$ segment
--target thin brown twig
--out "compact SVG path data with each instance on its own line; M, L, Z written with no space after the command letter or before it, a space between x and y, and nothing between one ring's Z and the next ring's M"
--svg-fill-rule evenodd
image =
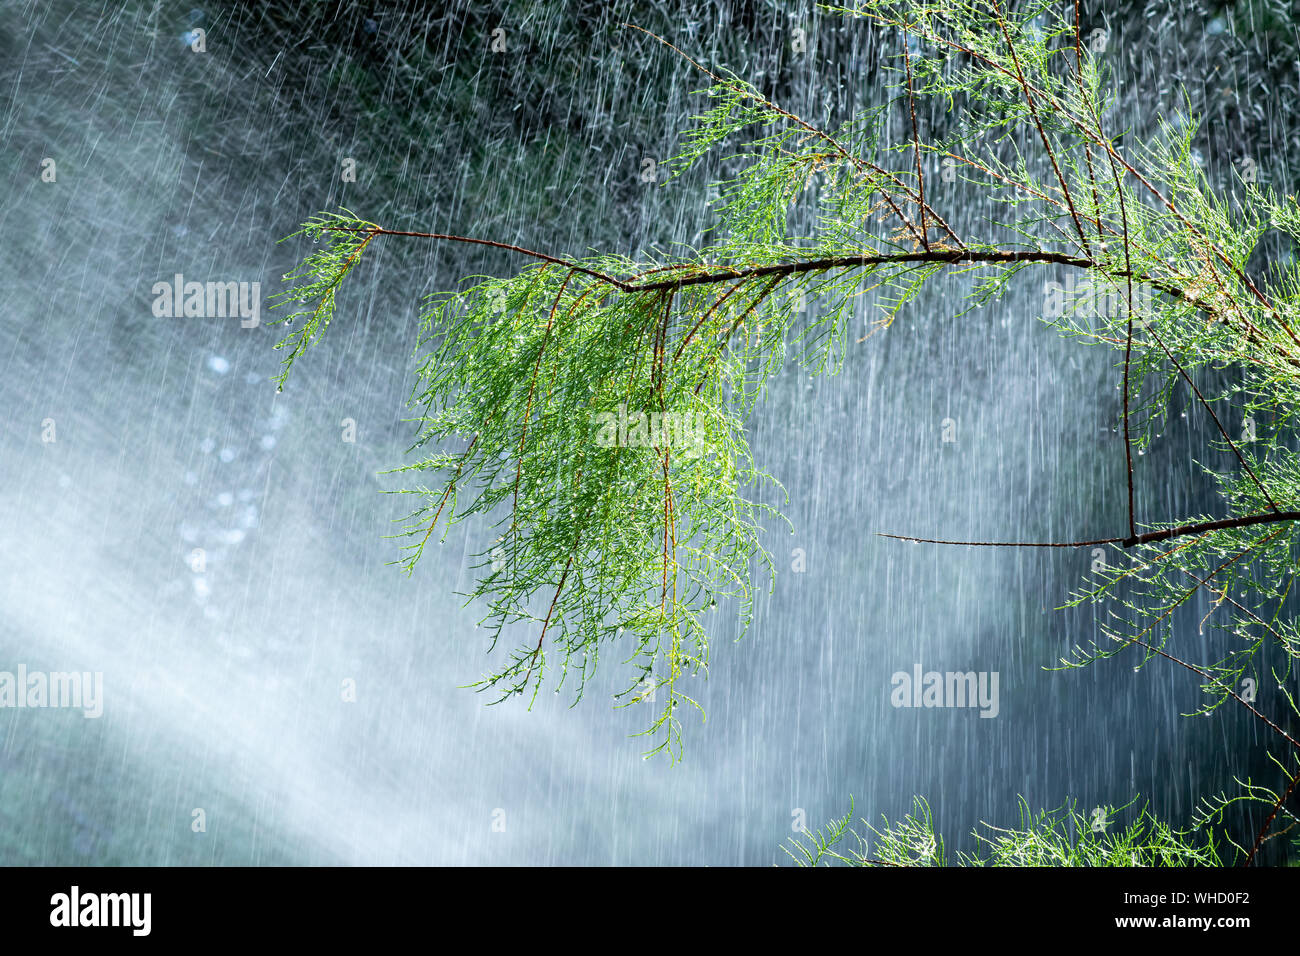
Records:
M773 278L759 293L750 304L737 318L726 332L720 337L715 350L711 353L708 365L710 369L732 335L748 316L753 311L761 304L780 282L780 276ZM707 372L696 387L695 392L697 396L709 379Z
M518 687L521 694L527 686L544 642L545 635L549 627L550 622L572 566L576 552L577 542L575 538L574 549L571 553L552 600L537 643L530 657L530 664L524 679Z
M518 495L522 470L524 451L530 422L533 397L541 363L551 336L557 308L566 288L575 273L575 269L570 269L559 289L549 313L549 317L530 382L521 432L516 476L514 484L512 514L517 514Z
M1286 789L1278 799L1265 820L1243 865L1248 866L1252 865L1259 849L1266 840L1278 812L1294 790L1300 779L1300 770L1291 775L1289 783Z
M1130 429L1130 374L1133 333L1133 309L1132 280L1129 241L1129 231L1125 201L1113 158L1111 163L1115 178L1122 223L1127 289L1126 301L1127 307L1127 323L1123 375L1123 418L1127 481L1128 514L1130 538L1136 534L1132 448Z
M925 201L924 182L921 159L921 146L918 127L910 57L908 49L906 28L904 28L903 54L905 69L909 111L913 135L914 155L918 187L918 216L920 220L920 230L922 246L929 251L928 231L925 216L926 205Z
M634 24L624 22L623 26L637 30L657 40L681 56L698 69L722 85L727 85L762 103L765 107L782 116L826 142L846 161L857 167L860 171L868 170L875 175L889 180L915 200L919 201L913 192L896 175L868 161L849 152L836 138L793 113L731 80L727 80L704 67L665 38ZM924 237L887 191L882 189L880 194L899 220L918 242L924 245ZM962 245L961 240L946 222L931 209L919 205L957 244Z
M1002 32L1011 55L1017 78L1021 84L1034 125L1038 132L1069 209L1085 253L1091 257L1089 244L1075 209L1072 195L1062 174L1053 148L1042 124L1028 81L1020 64L1019 57L1000 9L997 0L991 0L997 23Z
M529 666L524 679L518 686L518 692L522 693L527 687L543 645L544 640L559 599L575 560L582 531L580 527L575 534L574 539L565 568L562 573L542 627L539 639L529 659ZM575 490L580 482L583 470L579 469L575 474L574 483Z
M1228 695L1232 697L1284 739L1295 749L1300 750L1300 743L1283 729L1238 694L1228 685L1217 679L1206 670L1181 659L1139 638L1124 639L1124 643L1133 643L1144 647L1156 654L1191 671L1209 682L1218 686Z
M486 246L522 254L539 260L561 265L626 290L627 284L620 280L601 272L580 265L569 260L512 244L483 239L450 234L387 229L382 227L359 228L338 226L326 226L327 230L355 233L369 233L372 237L379 235L438 239Z
M1280 511L1187 524L1171 528L1137 534L1129 537L1114 537L1072 542L999 542L932 539L888 533L876 532L877 536L916 543L989 547L1073 548L1107 544L1119 544L1126 548L1138 545L1217 530L1223 530L1269 523L1300 520L1300 511Z
M424 546L436 526L442 510L452 491L469 454L477 442L479 436L476 434L461 456L461 460L458 464L456 471L444 492L434 516L420 543L420 548Z
M1102 134L1077 117L1064 106L1057 97L1033 84L1029 84L1029 89L1051 102L1054 111L1099 146L1131 175L1191 232L1204 242L1212 253L1251 293L1273 316L1295 345L1300 348L1300 339L1285 321L1278 310L1247 275L1232 260L1229 256L1215 245L1158 189L1138 170L1128 162ZM935 33L929 33L926 39L947 45L976 59L1012 79L1017 78L1015 73L985 54ZM900 22L864 11L863 15L889 25L900 26Z
M722 304L745 283L748 279L740 279L718 298L714 302L690 331L682 340L674 356L674 361L680 357L683 351L699 330Z
M834 269L910 263L940 262L953 264L972 263L1002 264L1024 262L1064 265L1102 272L1114 278L1121 278L1131 273L1119 271L1108 272L1100 261L1047 250L998 250L994 251L935 249L929 251L886 254L865 253L858 256L837 256L745 267L716 268L704 265L705 271L678 278L638 284L583 267L569 260L517 246L455 235L379 229L376 234L440 239L494 246L567 267L598 279L625 293L647 292L771 275L787 276ZM1202 299L1158 277L1134 273L1135 278L1212 316L1222 314L1212 301ZM374 231L337 227L325 227L343 232ZM1300 360L1288 357L1293 363Z
M1274 511L1280 511L1279 507L1262 483L1233 441L1210 404L1201 392L1187 371L1164 343L1152 325L1148 325L1147 330L1187 383L1197 399L1206 410L1217 428L1255 485Z
M1080 5L1079 0L1075 0L1074 9L1075 44L1076 62L1076 77L1082 99L1086 101L1087 93L1083 84L1083 70L1080 15ZM1084 146L1085 156L1094 202L1095 220L1098 232L1099 241L1104 241L1101 217L1101 203L1092 161L1091 144L1085 142Z
M1300 348L1300 339L1285 321L1278 310L1243 271L1237 267L1230 257L1216 246L1158 189L1117 151L1112 143L1067 109L1057 97L1031 83L1029 89L1051 103L1053 111L1102 148L1112 159L1116 161L1182 223L1185 228L1206 243L1215 258L1228 268L1273 316L1295 345ZM989 56L949 38L931 32L926 34L926 40L946 45L973 58L1012 79L1018 79L1017 74ZM900 21L861 10L861 15L887 25L898 27L903 26Z

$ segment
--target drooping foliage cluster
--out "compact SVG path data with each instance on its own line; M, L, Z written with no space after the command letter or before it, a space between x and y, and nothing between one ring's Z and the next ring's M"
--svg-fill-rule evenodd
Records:
M1165 658L1202 676L1210 708L1231 699L1268 725L1282 782L1211 800L1198 823L1210 828L1234 799L1260 801L1268 816L1257 840L1238 849L1251 860L1265 839L1297 822L1286 804L1300 772L1300 744L1242 688L1270 677L1294 711L1286 682L1300 642L1286 603L1293 579L1300 464L1289 446L1300 363L1300 267L1282 255L1261 271L1256 252L1269 236L1300 238L1297 202L1247 180L1236 203L1216 195L1197 159L1191 115L1177 110L1144 142L1115 125L1109 81L1091 31L1056 4L869 2L839 10L894 41L891 100L826 130L772 102L745 79L701 66L706 106L668 167L678 178L724 147L738 172L714 187L705 244L640 261L605 255L574 260L474 237L393 231L346 213L318 216L301 233L319 242L284 298L295 307L284 374L334 315L336 289L370 243L388 236L481 243L517 253L526 263L509 277L482 277L426 300L413 402L419 425L413 460L400 468L415 482L405 568L413 569L428 539L473 516L494 528L471 597L483 599L492 638L517 645L480 686L503 698L572 679L578 697L604 649L632 665L623 701L655 701L654 748L677 752L682 676L707 669L711 610L729 598L747 621L764 553L755 487L767 478L750 457L744 425L771 374L791 360L815 372L835 371L869 292L875 331L885 329L930 280L972 272L971 310L1009 290L1021 272L1047 266L1084 276L1048 321L1078 339L1114 349L1122 407L1116 446L1128 476L1127 521L1100 540L974 542L986 546L1111 548L1074 601L1096 603L1107 623L1069 667L1124 653ZM1179 389L1214 426L1232 465L1214 472L1224 491L1219 515L1151 515L1135 501L1132 474ZM994 857L1022 859L1030 832L1052 856L1205 861L1166 827L1132 833L1107 848L1053 842L1065 815L1034 816ZM1214 660L1197 661L1172 644L1179 609L1203 590L1216 598L1207 626L1222 636ZM955 230L933 194L935 172L1004 207L977 230ZM803 236L789 226L793 207L812 210L815 227ZM923 128L923 100L943 104L943 127ZM1096 309L1099 288L1116 308Z

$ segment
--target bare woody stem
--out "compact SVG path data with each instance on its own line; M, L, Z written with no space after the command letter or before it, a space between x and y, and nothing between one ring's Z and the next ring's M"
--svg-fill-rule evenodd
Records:
M1187 524L1171 528L1147 532L1128 537L1114 537L1071 542L999 542L932 539L878 532L877 536L916 543L989 547L1075 548L1108 544L1118 544L1125 548L1218 530L1224 530L1263 524L1300 520L1300 511L1276 511L1265 513Z
M1275 803L1264 822L1246 859L1242 866L1248 866L1252 865L1259 849L1268 837L1278 812L1291 795L1300 779L1300 770L1291 775L1288 786Z
M1026 104L1044 147L1045 153L1049 160L1060 187L1085 252L1090 252L1087 238L1078 216L1070 190L1061 171L1053 148L1044 128L1029 84L1020 63L1016 48L996 0L993 0L993 8L997 14L997 21L1007 44L1014 68L1015 75L1023 90Z
M1300 750L1300 743L1283 729L1230 687L1216 678L1206 670L1169 653L1156 646L1137 638L1133 638L1125 642L1139 645L1151 652L1185 668L1201 677L1209 683L1219 687L1225 694L1244 706L1247 710L1290 744L1295 750Z
M1158 277L1122 270L1108 270L1105 263L1096 259L1043 249L1021 250L969 250L937 246L925 251L834 256L752 266L719 268L701 265L702 271L671 278L645 282L619 278L581 265L571 260L515 245L459 235L386 229L381 227L360 228L328 225L327 231L435 239L494 247L565 267L591 277L625 293L652 292L699 285L707 285L766 276L785 277L835 269L911 263L924 264L1004 264L1026 263L1053 264L1097 271L1117 280L1129 276L1213 316L1223 316L1222 311L1212 302L1198 297ZM658 268L638 275L664 271Z
M903 56L905 67L909 111L913 135L914 158L916 169L918 196L918 213L920 221L921 242L925 249L929 250L928 230L925 213L926 208L924 186L924 179L921 160L921 144L918 126L910 56L907 45L907 33L904 27Z

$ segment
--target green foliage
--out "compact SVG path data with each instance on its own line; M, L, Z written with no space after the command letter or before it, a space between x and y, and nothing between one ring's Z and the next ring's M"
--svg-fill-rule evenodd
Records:
M323 213L309 219L301 229L279 241L283 242L302 236L317 244L324 237L325 243L306 257L298 269L284 277L285 281L298 283L272 297L272 308L302 306L279 320L285 326L301 320L298 326L276 345L276 349L289 348L276 383L282 388L293 362L324 334L335 314L335 295L342 281L356 265L378 226L358 219L347 210L335 214Z
M476 514L490 521L499 537L480 557L483 575L472 595L486 601L494 646L507 626L524 620L536 625L503 668L477 685L500 698L539 690L548 669L576 673L579 698L603 643L619 641L633 678L619 696L628 703L654 702L658 714L647 733L658 735L657 747L673 747L679 739L678 703L695 704L678 682L708 667L706 616L722 597L736 598L747 621L753 597L751 556L767 557L758 542L760 509L741 494L765 478L752 464L742 421L763 383L766 368L758 363L757 332L735 332L763 290L759 282L735 294L732 308L711 310L707 295L691 289L613 295L605 281L548 262L504 281L487 280L458 295L435 295L425 314L424 346L413 403L425 410L417 449L459 438L465 450L431 455L401 470L445 476L441 489L411 488L425 503L411 514L406 569L413 568L442 513L448 525ZM605 257L581 262L595 273L627 270L629 264Z
M1032 811L1021 798L1018 827L1003 828L984 823L973 832L979 847L973 854L959 852L951 862L945 852L943 837L936 833L928 802L916 797L912 812L893 825L886 819L880 829L866 824L866 834L861 836L848 825L853 811L818 831L791 840L792 848L785 851L801 866L844 864L854 866L1081 867L1134 867L1223 866L1213 838L1203 829L1176 830L1152 816L1145 806L1139 809L1128 824L1113 830L1111 821L1130 806L1097 808L1085 815L1071 802L1053 810Z

